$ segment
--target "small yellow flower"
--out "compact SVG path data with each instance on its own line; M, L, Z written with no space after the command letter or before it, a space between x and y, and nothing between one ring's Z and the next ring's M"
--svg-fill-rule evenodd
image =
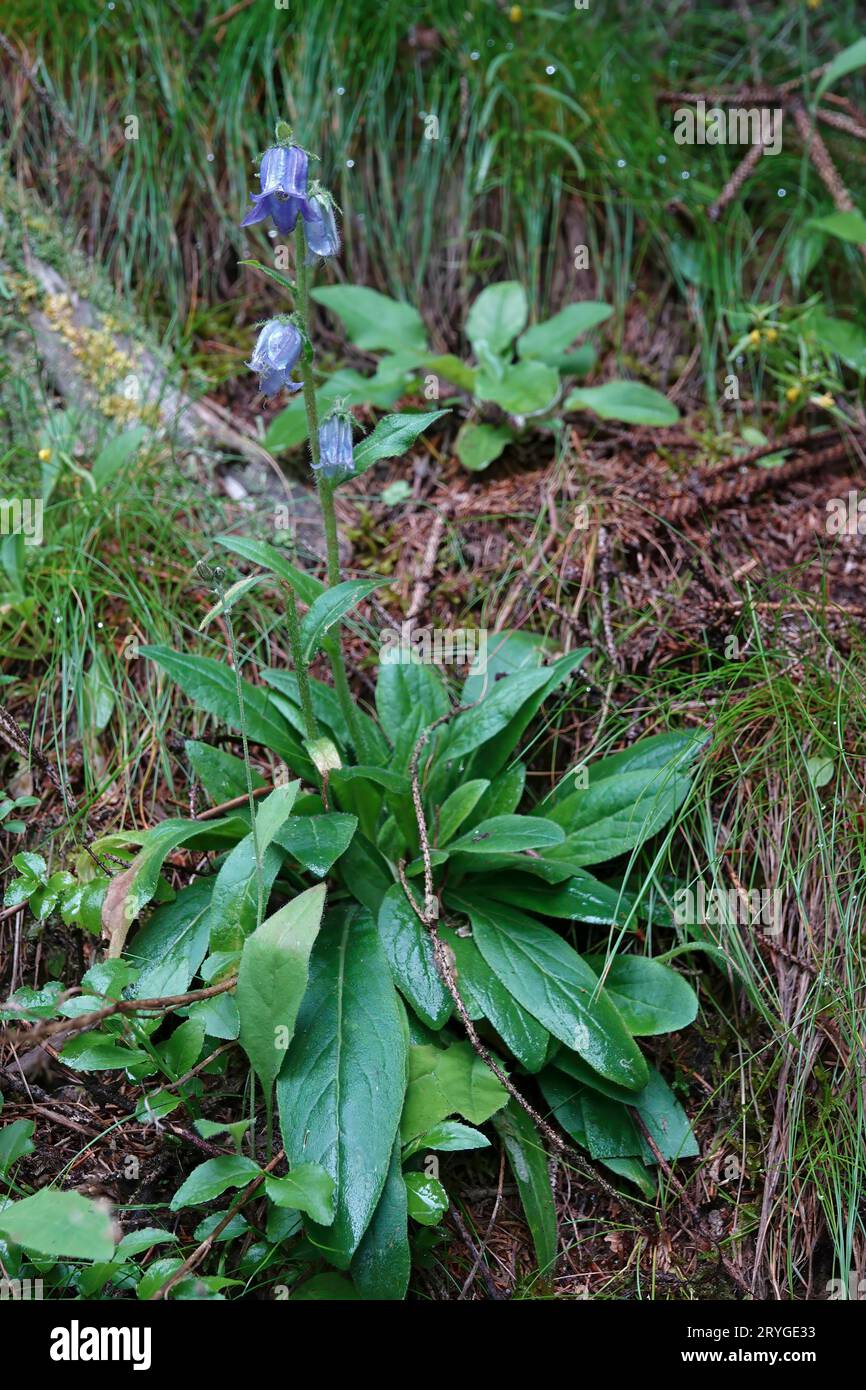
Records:
M759 329L752 329L748 336L749 342L754 345L760 344L761 334Z
M809 9L814 10L818 8L821 4L821 0L807 0L807 5Z
M825 409L831 409L835 404L835 400L831 393L826 393L813 398L814 404Z
M774 343L778 338L778 331L774 328L768 328L764 335L767 342Z
M522 20L523 14L522 7L516 4L511 6L508 12L508 15L511 22L517 24Z
M40 462L48 462L51 458L51 450L46 447L38 449L38 458Z
M799 398L801 394L801 387L798 385L793 385L786 389L785 395L786 399L789 403L794 404Z

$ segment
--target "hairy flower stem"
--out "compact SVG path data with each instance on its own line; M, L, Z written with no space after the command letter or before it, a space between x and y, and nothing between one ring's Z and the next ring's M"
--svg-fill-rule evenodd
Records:
M348 682L340 638L332 638L323 644L331 663L336 692L350 733L356 756L360 761L364 756L363 736ZM319 501L324 525L327 561L327 579L329 587L338 584L341 579L336 515L331 483L316 471ZM318 417L313 376L312 351L305 345L300 364L312 462L317 471L319 463ZM303 220L299 217L295 230L295 266L298 291L296 305L301 326L309 345L309 269L305 263L306 243Z
M312 702L307 666L302 651L300 624L295 593L290 584L284 586L287 597L287 618L292 659L297 677L306 733L309 740L318 739L318 728Z
M240 673L238 654L230 612L226 611L224 615L235 676L244 762L256 867L257 887L257 926L261 924L263 917L263 888L262 859L256 820L256 810L252 779L244 709L243 691ZM223 598L223 592L218 595Z

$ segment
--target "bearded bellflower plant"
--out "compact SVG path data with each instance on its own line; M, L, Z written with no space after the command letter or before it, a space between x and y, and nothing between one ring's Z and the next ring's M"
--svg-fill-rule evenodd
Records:
M685 803L703 738L693 731L661 733L589 764L584 778L549 776L546 796L533 794L519 746L537 732L543 706L573 680L589 649L555 653L546 637L501 631L459 688L433 662L379 663L373 712L350 693L338 627L379 581L341 578L334 494L379 459L402 455L444 412L390 414L354 444L352 414L322 389L310 331L311 274L339 250L336 209L325 188L307 183L309 157L282 123L262 162L246 226L271 222L294 237L294 282L261 262L247 260L290 294L291 303L259 328L249 360L266 396L303 389L312 470L322 508L327 556L323 579L289 562L284 549L251 537L225 534L217 542L257 570L227 587L220 567L205 571L218 599L201 626L222 617L234 664L163 646L143 647L198 707L240 733L243 758L196 739L186 742L187 760L216 811L208 819L170 818L149 831L107 837L96 846L129 864L121 876L88 884L88 903L111 929L110 958L85 975L81 1026L64 1014L63 1062L82 1071L119 1065L155 1088L171 1081L171 1103L209 1107L206 1077L237 1068L235 1041L249 1059L249 1116L244 1155L221 1154L193 1167L170 1203L174 1211L214 1201L233 1187L230 1212L254 1196L269 1206L262 1238L270 1261L327 1282L325 1297L403 1298L410 1282L412 1229L441 1221L450 1202L434 1153L502 1144L524 1205L543 1282L557 1261L557 1213L547 1165L553 1151L596 1186L610 1182L575 1151L575 1145L649 1201L658 1193L657 1167L698 1153L685 1110L639 1041L690 1025L699 1003L686 979L647 951L675 923L656 866L673 858L657 840ZM242 679L232 609L263 579L285 588L292 665L262 670L259 684ZM184 995L184 1019L165 1040L161 1013L150 1008L128 1029L86 1023L111 989L141 1000ZM212 855L211 869L174 893L159 869L176 847ZM148 1272L159 1295L197 1296L188 1261L178 1258ZM249 748L257 747L292 780L252 771ZM321 650L330 658L334 685L310 676L309 665ZM274 1099L279 1113L281 1152L271 1157ZM153 904L153 912L127 947L126 931ZM264 1154L256 1121L265 1108ZM226 1270L236 1258L226 1236Z

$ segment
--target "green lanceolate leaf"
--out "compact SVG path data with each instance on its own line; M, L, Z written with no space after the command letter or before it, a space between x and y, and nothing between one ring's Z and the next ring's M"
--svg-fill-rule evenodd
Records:
M429 428L449 410L415 413L396 413L383 417L372 432L361 441L354 450L354 472L348 476L357 477L380 459L400 456L408 450L419 436Z
M605 1077L632 1090L640 1090L647 1082L647 1065L614 1006L599 989L597 978L577 953L552 930L512 908L489 909L487 904L455 897L455 903L469 915L476 944L487 963L516 1000L554 1036L573 1049Z
M320 927L326 890L323 884L307 890L275 913L245 940L239 969L236 997L240 1020L240 1042L268 1094L293 1036L298 1010L307 987L309 956Z
M235 674L228 665L212 659L174 651L168 647L149 646L140 648L141 654L157 662L177 683L194 704L221 719L234 729L240 729L241 725ZM244 716L248 738L271 749L281 757L295 770L307 773L309 762L268 692L242 681Z
M450 794L440 808L436 819L437 825L435 837L436 847L442 847L448 843L467 818L471 815L482 796L490 787L489 779L479 778L463 784Z
M272 573L289 584L301 600L310 605L327 587L318 579L292 564L280 549L264 541L225 534L216 538L216 542L228 550Z
M440 673L433 667L415 662L383 662L379 669L375 698L377 711L381 725L393 742L402 728L420 711L422 728L449 711L449 699Z
M221 616L231 611L239 600L254 588L263 582L264 576L260 575L251 575L238 580L227 589L217 603L211 607L199 625L199 632L205 631L216 617Z
M449 854L470 856L494 853L513 853L550 847L564 841L565 833L559 825L535 816L503 815L483 821L449 845Z
M454 957L458 989L473 1014L487 1018L516 1058L531 1072L537 1072L544 1065L550 1036L546 1029L522 1007L489 966L471 938L460 936L457 932L443 928L442 935Z
M558 886L549 887L527 882L527 878L522 874L497 873L486 876L483 881L467 880L469 891L483 890L498 900L539 915L605 925L625 923L634 896L609 887L582 870L577 870Z
M387 891L378 914L378 928L395 983L423 1022L438 1031L449 1018L452 1010L452 1000L436 969L429 934L410 905L400 884L396 884Z
M273 845L274 838L282 829L290 814L299 786L298 781L276 788L259 804L256 814L256 836L251 832L233 848L222 864L216 878L207 919L211 945L213 950L232 950L241 948L245 939L258 924L260 889L262 910L266 904L271 888L282 861L282 855ZM261 866L257 863L257 847Z
M369 1225L352 1259L351 1272L355 1287L364 1299L398 1301L405 1297L411 1269L411 1256L408 1238L408 1215L406 1186L401 1169L400 1147L398 1139L394 1145L384 1187Z
M568 305L553 317L530 328L520 336L518 343L518 352L522 358L536 358L558 365L559 359L573 343L575 339L608 319L614 310L602 302L586 301Z
M182 993L188 988L207 952L209 933L206 918L213 886L212 881L199 879L181 891L173 901L158 908L136 935L126 952L127 958L140 968L140 975L131 989L132 997L149 998Z
M407 1045L404 1020L375 924L366 910L349 907L327 918L312 954L309 985L298 1016L295 1033L276 1085L285 1151L290 1163L316 1162L328 1171L336 1184L336 1206L333 1227L313 1229L315 1242L339 1268L347 1268L375 1210L386 1176L406 1089Z
M493 1123L502 1141L517 1185L526 1219L532 1236L539 1268L543 1277L553 1273L557 1255L557 1213L550 1178L548 1158L535 1124L513 1097L506 1108L493 1117Z
M350 580L338 584L324 591L313 603L300 624L302 657L308 663L321 647L328 632L368 595L381 585L378 580Z
M650 1036L674 1031L687 1026L695 1020L699 1001L694 991L685 979L667 966L646 957L633 955L618 955L606 967L604 955L584 956L585 961L603 981L605 992L615 1005L633 1036Z
M186 740L184 744L185 752L196 777L213 803L217 805L247 794L246 768L242 759L213 746L193 740ZM253 788L263 788L267 781L252 767L250 771Z
M588 1141L579 1091L575 1089L570 1081L554 1068L550 1066L539 1077L540 1087L556 1121L579 1146L588 1151ZM641 1162L632 1157L601 1159L604 1165L616 1174L636 1184L650 1200L656 1195L656 1184Z

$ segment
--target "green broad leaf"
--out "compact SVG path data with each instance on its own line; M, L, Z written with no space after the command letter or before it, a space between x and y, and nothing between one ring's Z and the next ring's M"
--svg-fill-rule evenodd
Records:
M445 409L427 412L413 413L397 413L385 416L377 424L374 430L361 441L354 450L354 473L348 476L355 478L364 472L378 460L402 455L414 444L415 440L449 411Z
M336 691L320 681L310 678L309 683L311 699L317 721L333 734L344 747L350 742L348 731ZM306 738L306 730L303 718L301 697L297 677L294 672L265 668L261 673L266 683L287 698L279 707L297 730ZM288 710L289 701L294 708ZM364 712L358 710L359 717Z
M213 805L220 805L239 796L247 795L246 769L243 760L216 747L194 740L186 740L184 744L185 753L195 775ZM267 785L265 779L252 767L250 772L253 788L258 789Z
M482 855L486 853L511 853L550 847L564 841L565 833L560 825L537 816L504 815L480 822L470 831L451 843L449 850L450 855Z
M462 784L450 794L439 809L437 821L436 846L441 847L448 843L460 827L473 811L481 798L491 785L489 779L479 778Z
M314 1227L313 1238L337 1267L346 1269L371 1220L385 1182L406 1088L407 1046L405 1023L376 926L369 912L352 906L330 916L319 935L311 960L309 985L299 1013L295 1033L277 1082L280 1120L288 1163L315 1162L326 1168L336 1184L336 1212L332 1227Z
M99 936L102 928L102 910L109 880L103 879L96 879L83 884L78 884L69 892L63 895L60 902L60 917L67 926L74 922L82 929Z
M240 1021L239 1039L268 1096L283 1062L294 1032L297 1015L307 986L310 953L320 928L326 890L322 883L302 893L275 913L245 940L239 969L236 997Z
M406 1295L411 1269L411 1255L408 1238L407 1221L408 1217L407 1194L401 1166L399 1140L395 1140L384 1187L369 1225L352 1259L350 1268L354 1284L362 1298L369 1300L401 1301Z
M104 446L93 463L91 475L98 491L106 487L116 475L127 465L144 442L152 433L146 426L139 426L124 432Z
M266 1195L279 1207L302 1211L313 1220L327 1226L333 1221L335 1192L333 1179L327 1171L318 1164L308 1163L294 1167L286 1177L267 1176L265 1184Z
M209 658L190 655L161 646L145 646L140 649L141 655L152 659L166 671L195 705L222 720L232 728L240 730L241 722L234 671L226 664ZM283 716L278 712L270 693L243 680L241 684L244 707L244 717L248 739L270 749L287 762L295 771L308 775L311 769L300 742L294 738Z
M293 1290L289 1301L356 1301L360 1298L353 1284L347 1279L335 1273L322 1273L314 1276Z
M467 336L478 357L480 344L493 353L503 352L524 329L528 316L528 303L524 287L513 280L489 286L480 293L470 309L465 326Z
M551 318L530 328L520 336L517 346L519 355L523 358L536 358L558 367L560 358L578 337L607 320L613 311L609 305L592 301L584 301L569 305Z
M51 981L37 989L27 986L20 987L5 1002L5 1007L0 1010L0 1020L6 1021L11 1020L19 1021L53 1017L57 1014L60 995L65 991L61 981Z
M694 1022L698 1008L697 995L685 979L670 968L650 958L633 955L617 955L606 970L604 955L584 956L587 965L603 980L605 992L615 1005L633 1036L650 1036L678 1030Z
M64 1259L110 1260L114 1253L115 1243L111 1219L105 1206L89 1200L75 1192L63 1192L45 1188L31 1196L8 1204L0 1212L0 1232L16 1244L45 1256Z
M457 1042L443 1049L431 1044L414 1046L409 1049L409 1079L400 1126L401 1138L405 1144L426 1132L456 1112L473 1125L484 1123L507 1102L508 1092L468 1043Z
M458 989L472 1016L487 1018L514 1056L531 1073L538 1072L545 1063L550 1036L546 1029L521 1006L489 966L473 940L444 927L441 933L454 957Z
M408 1216L423 1226L434 1226L440 1223L449 1206L448 1196L440 1181L434 1177L418 1172L411 1172L404 1177L407 1200Z
M451 354L438 355L428 354L421 359L425 371L444 378L462 390L473 393L477 374L475 369L461 359Z
M866 244L866 220L858 208L848 211L835 211L822 217L811 219L808 225L811 229L833 236L848 243L860 245Z
M292 564L280 549L264 541L226 534L216 537L216 543L244 559L272 573L289 584L303 602L310 605L326 590L326 586L318 579Z
M501 377L497 377L486 371L479 374L476 384L476 393L480 399L493 402L511 415L520 416L536 414L552 407L559 393L560 380L558 371L545 363L530 358L505 367Z
M517 1185L528 1227L532 1236L539 1270L544 1278L553 1274L557 1257L558 1221L550 1177L548 1157L535 1124L513 1097L506 1108L493 1117L493 1124L502 1142Z
M409 351L425 351L427 347L426 331L420 314L410 305L396 300L364 286L338 285L314 288L311 293L313 299L341 319L349 340L364 350L387 349L394 352Z
M259 585L265 580L266 576L259 574L243 577L230 586L216 604L212 606L199 624L198 631L203 633L215 618L231 611L237 602L248 592Z
M443 1121L425 1134L414 1139L404 1148L402 1156L404 1162L419 1152L442 1151L464 1151L490 1147L490 1142L482 1132L456 1121Z
M106 1035L98 1032L86 1032L72 1038L65 1044L60 1055L63 1063L77 1071L125 1070L137 1064L150 1061L149 1054L142 1049L118 1045ZM95 1010L101 1006L102 1001L94 997L91 1007Z
M6 1124L0 1131L0 1174L5 1175L16 1161L34 1150L32 1139L36 1123L31 1120L19 1119Z
M276 788L259 803L256 814L256 836L250 831L230 852L222 863L215 879L207 920L210 942L213 950L241 949L245 940L258 924L260 889L262 910L266 904L271 888L282 863L282 854L272 843L289 818L299 787L298 781Z
M328 632L368 595L381 586L379 580L350 580L338 584L326 590L315 600L302 620L300 627L302 655L305 662L309 662L321 647Z
M628 1109L624 1104L614 1101L595 1091L587 1089L581 1093L580 1100L589 1153L593 1158L602 1160L640 1156L642 1150L639 1131Z
M866 65L866 37L862 37L844 49L829 63L822 76L815 91L814 100L816 106L821 98L828 89L833 86L844 76Z
M603 419L620 421L633 424L659 427L673 425L679 418L679 412L676 406L659 392L637 381L613 381L597 387L581 387L571 392L564 403L564 411L588 410Z
M171 1200L170 1209L176 1211L188 1206L199 1205L217 1198L227 1190L245 1187L262 1172L260 1167L253 1159L240 1155L228 1155L210 1159L195 1167Z
M48 876L46 862L42 856L36 853L28 851L22 851L12 856L12 864L23 877L31 879L34 885L38 883L46 884Z
M275 842L309 871L319 877L324 877L347 849L357 829L357 817L337 811L325 814L296 816L291 818L275 838Z
M866 330L860 324L818 313L810 319L810 329L820 345L835 354L849 367L860 374L866 373Z
M554 860L560 857L571 865L598 864L638 847L667 824L686 799L691 785L688 775L652 768L625 772L616 771L607 777L594 779L590 773L589 786L576 791L546 810L548 818L560 824L567 832L567 839L547 855Z
M180 1238L177 1233L154 1227L149 1227L129 1232L123 1236L117 1246L115 1258L127 1259L152 1248L157 1245L177 1242Z
M144 927L139 930L126 952L127 959L140 968L140 975L131 989L133 996L139 998L154 998L182 993L187 990L206 954L209 938L207 916L214 882L203 877L182 890L173 901L158 908Z
M575 1051L605 1077L636 1092L647 1083L647 1065L613 1003L599 990L596 975L571 946L552 930L510 907L488 910L487 905L458 899L462 910L467 911L472 924L474 940L491 969L520 1004L552 1034Z
M378 929L395 983L421 1020L436 1032L445 1025L452 1012L452 1000L436 968L429 934L412 909L400 884L395 884L386 893L378 913Z
M485 469L500 456L509 443L513 442L515 436L508 427L466 422L459 431L455 446L458 457L463 465L471 471L481 471Z
M577 870L559 885L551 887L527 884L525 876L521 874L497 873L478 881L476 891L483 890L498 900L539 915L604 925L623 924L628 916L633 896L609 887L582 870Z
M239 1015L236 1003L231 994L225 993L209 999L201 1000L180 1012L202 1021L208 1036L227 1041L235 1041L239 1035Z
M172 1076L179 1078L191 1070L200 1057L205 1037L205 1027L199 1019L189 1019L177 1027L166 1042L159 1045L158 1051L163 1064Z

